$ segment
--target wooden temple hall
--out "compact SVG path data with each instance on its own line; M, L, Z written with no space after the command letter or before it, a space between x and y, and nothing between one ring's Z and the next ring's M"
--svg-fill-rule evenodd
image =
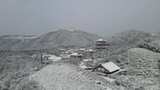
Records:
M102 39L98 39L96 42L95 48L98 49L106 49L108 45L109 47L110 45L106 40Z

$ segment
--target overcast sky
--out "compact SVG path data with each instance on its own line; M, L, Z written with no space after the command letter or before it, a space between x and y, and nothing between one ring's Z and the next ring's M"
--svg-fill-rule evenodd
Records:
M160 31L160 0L0 0L0 34L37 34L55 30L57 28L75 28L90 32L96 33L104 35L107 35L120 32L124 30L137 29L137 30L150 31Z

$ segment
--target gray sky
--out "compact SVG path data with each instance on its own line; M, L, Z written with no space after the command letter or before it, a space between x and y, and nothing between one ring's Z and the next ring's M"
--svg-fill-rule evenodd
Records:
M0 0L0 33L3 34L37 34L55 30L55 28L70 28L75 27L82 30L95 33L101 34L103 35L107 35L123 31L123 30L127 30L134 29L148 31L160 31L160 0Z

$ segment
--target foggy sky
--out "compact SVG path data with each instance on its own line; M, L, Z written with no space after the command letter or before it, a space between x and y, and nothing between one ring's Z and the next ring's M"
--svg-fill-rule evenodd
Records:
M45 33L49 31L52 31L58 28L75 28L90 32L96 33L102 35L108 35L126 30L134 29L146 31L160 31L160 0L0 0L0 34L36 34Z

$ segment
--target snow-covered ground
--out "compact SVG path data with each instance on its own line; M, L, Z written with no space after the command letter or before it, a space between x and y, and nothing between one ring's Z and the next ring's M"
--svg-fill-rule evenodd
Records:
M105 82L101 81L100 77L96 76L97 75L90 73L92 72L85 71L77 68L76 66L68 64L52 64L54 65L50 65L44 68L38 72L34 74L30 77L30 80L33 80L37 82L43 87L46 89L44 90L119 90L114 88L112 88L111 85L107 85ZM98 81L98 85L97 83Z

